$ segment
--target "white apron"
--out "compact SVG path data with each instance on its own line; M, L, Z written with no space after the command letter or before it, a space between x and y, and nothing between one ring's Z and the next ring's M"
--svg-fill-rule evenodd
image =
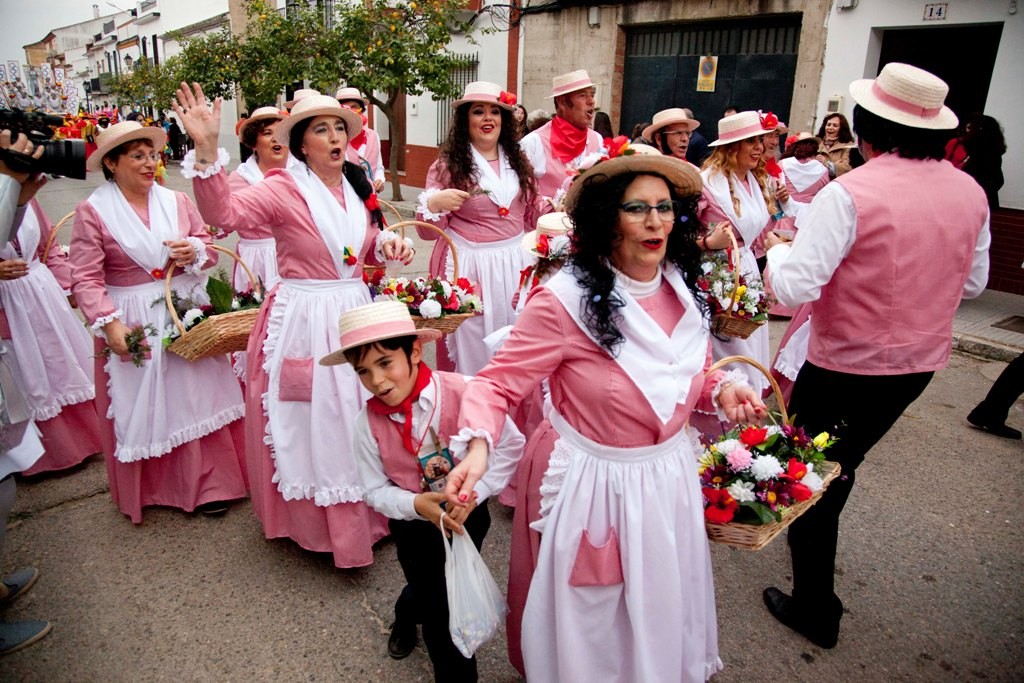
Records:
M446 335L449 355L459 373L474 376L490 361L491 353L483 339L503 327L514 323L516 314L510 303L517 289L521 270L535 259L521 248L522 235L494 242L470 242L453 231L448 231L459 256L459 275L478 285L478 293L483 305L483 314L464 321L454 334ZM451 279L455 273L451 256L446 259L446 277Z
M522 643L527 679L532 683L579 681L703 681L723 667L718 655L717 630L712 569L704 525L703 504L695 466L698 451L685 431L656 446L618 449L593 442L577 432L554 410L548 416L559 437L556 448L567 452L566 485L561 487L549 515L523 616Z
M369 291L361 279L327 280L299 280L286 278L281 281L272 305L263 349L265 356L263 367L268 376L268 391L263 397L264 410L268 418L265 441L270 447L275 463L275 473L272 479L285 500L312 499L319 506L362 501L363 489L355 458L351 454L356 418L369 396L349 364L321 366L318 359L340 348L337 326L339 314L354 307L371 303Z
M164 455L176 447L212 433L245 415L241 391L229 364L227 355L188 361L163 348L159 336L172 321L165 305L163 280L148 283L123 287L107 285L107 290L117 309L123 311L122 321L129 327L151 323L158 333L148 339L152 355L140 368L112 353L105 365L109 378L108 386L111 402L107 417L113 419L116 441L115 458L125 463ZM188 296L198 302L208 303L205 290L206 276L184 274L173 277L172 286L181 296Z
M277 266L276 243L275 238L250 239L240 238L237 243L237 253L242 260L252 271L257 278L261 279L265 290L269 292L280 280ZM251 281L243 268L235 264L233 275L233 284L236 291L244 292L253 287Z
M30 408L31 418L37 422L52 419L60 413L63 406L77 404L93 399L95 395L92 339L82 323L70 307L62 289L49 269L33 257L29 262L29 273L20 279L0 281L0 303L7 317L12 337L12 371Z

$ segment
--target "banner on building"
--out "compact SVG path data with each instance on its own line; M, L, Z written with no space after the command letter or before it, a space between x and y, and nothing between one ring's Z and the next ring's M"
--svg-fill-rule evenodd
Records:
M718 57L709 55L701 58L699 64L696 90L699 92L715 92L716 85L717 67Z

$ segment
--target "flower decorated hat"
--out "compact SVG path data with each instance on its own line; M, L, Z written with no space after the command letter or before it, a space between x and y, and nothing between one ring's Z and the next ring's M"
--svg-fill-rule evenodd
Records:
M579 174L574 180L566 193L564 204L566 211L572 212L582 190L583 185L597 182L602 183L618 175L629 173L643 173L661 176L672 185L678 194L683 197L698 195L702 191L703 183L699 170L690 164L674 157L664 155L652 146L640 144L630 144L625 136L605 140L606 150L596 159L586 159L580 163Z
M538 258L565 258L569 242L568 234L572 228L572 224L567 214L563 212L554 212L543 215L538 219L536 229L525 234L522 239L522 248ZM564 238L564 248L558 248L562 240L558 238Z
M362 119L360 115L342 106L334 97L317 94L304 97L291 109L290 116L282 120L275 130L275 140L285 145L289 144L289 138L292 128L298 123L303 120L323 115L335 116L344 120L346 124L347 134L350 139L358 135L362 128Z
M96 139L97 145L96 151L88 157L86 164L88 171L99 171L102 166L102 159L111 151L122 144L136 140L147 140L157 149L163 149L166 143L166 134L162 127L144 126L135 121L125 121L111 126L99 134Z
M489 82L477 81L467 84L462 97L452 102L451 106L454 110L462 104L480 102L490 104L495 104L502 108L510 111L515 108L516 100L515 94L504 91L499 85Z
M713 147L729 144L753 137L761 136L779 130L779 119L770 112L762 114L756 111L745 111L720 119L718 126L719 139L708 144Z
M431 328L417 329L406 306L398 301L381 301L351 309L343 313L339 318L340 348L320 359L319 364L326 366L340 365L348 362L344 355L347 350L381 340L407 336L414 336L424 341L435 341L441 337L441 332Z
M959 122L955 113L943 103L950 88L943 80L925 70L906 64L893 62L884 66L877 78L856 80L850 86L851 97L861 106L880 117L908 127L936 130L955 128Z

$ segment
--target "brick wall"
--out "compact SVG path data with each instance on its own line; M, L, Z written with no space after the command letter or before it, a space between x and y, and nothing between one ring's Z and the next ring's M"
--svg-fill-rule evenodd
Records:
M992 244L990 251L990 272L988 288L1011 293L1024 295L1024 268L1021 267L1024 262L1024 210L1000 209L993 213L991 221Z
M405 174L400 181L405 185L422 188L425 184L426 176L430 166L438 157L438 148L430 146L405 145L406 154L404 168ZM388 141L382 139L382 153L385 165L387 168L390 152L390 146ZM386 173L387 181L390 183L390 174Z

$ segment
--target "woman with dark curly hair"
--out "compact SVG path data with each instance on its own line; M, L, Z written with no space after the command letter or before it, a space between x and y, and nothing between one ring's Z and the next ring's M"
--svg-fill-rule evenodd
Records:
M999 208L998 191L1004 183L1002 168L1002 157L1007 150L1002 128L996 118L975 112L969 116L963 126L962 133L947 143L945 158L957 167L972 176L985 191L991 210Z
M424 192L419 196L418 219L430 222L448 233L456 247L461 276L479 285L484 314L464 322L454 334L447 337L447 359L439 346L438 367L474 375L488 362L490 354L483 340L489 334L514 322L514 312L511 302L519 281L520 271L530 263L520 246L522 234L534 228L539 212L533 172L517 141L513 114L515 96L488 82L474 82L467 85L463 97L452 103L454 113L448 136L441 148L440 157L429 169ZM437 241L430 260L430 272L453 274L447 244L432 231L420 230L420 238Z
M586 169L567 191L566 202L574 227L573 250L565 268L533 292L505 345L467 387L452 452L464 457L448 476L448 504L473 506L472 488L486 470L488 453L509 410L546 377L551 385L552 411L531 437L520 467L510 566L508 634L510 660L532 681L636 680L703 681L719 669L713 584L701 493L695 470L696 445L684 427L694 407L719 408L723 418L756 421L764 407L739 373L716 373L704 379L710 360L708 314L696 287L699 262L695 208L703 182L693 166L641 145Z
M825 153L819 154L818 160L828 168L830 177L835 178L851 170L862 162L849 122L843 114L834 113L827 116L823 121L816 136L823 141L823 148Z

